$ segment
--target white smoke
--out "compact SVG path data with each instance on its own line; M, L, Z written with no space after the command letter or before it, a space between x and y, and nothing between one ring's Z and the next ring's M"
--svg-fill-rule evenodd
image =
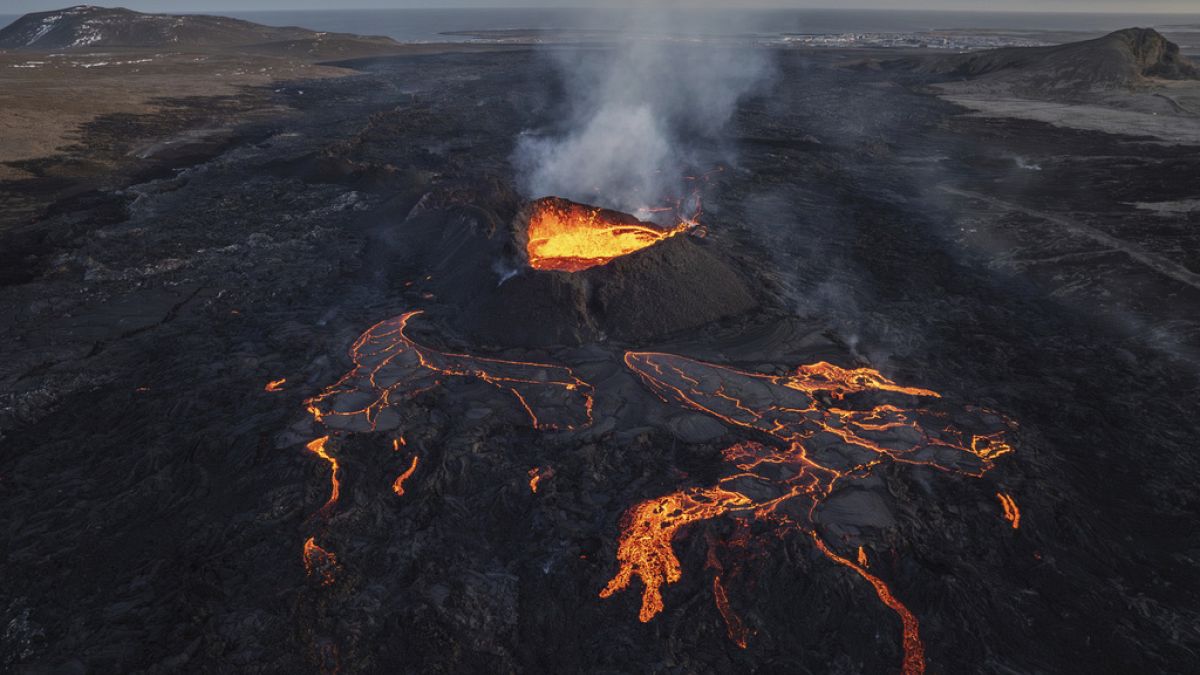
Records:
M627 27L603 49L557 49L549 51L562 75L568 100L564 125L548 132L525 131L518 140L513 159L524 193L531 198L553 195L631 212L685 196L685 174L710 168L714 159L728 162L733 158L722 136L741 98L766 82L771 69L766 50L715 36L730 36L732 13L661 8L629 10Z

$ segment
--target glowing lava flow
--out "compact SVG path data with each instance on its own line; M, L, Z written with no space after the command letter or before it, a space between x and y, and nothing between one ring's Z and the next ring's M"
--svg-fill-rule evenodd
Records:
M422 312L414 311L378 323L362 335L353 345L350 354L355 367L335 384L307 402L307 408L317 422L338 431L371 431L381 427L381 419L402 399L434 388L449 378L475 379L512 394L537 429L576 429L590 424L593 404L592 387L566 367L539 363L510 361L437 351L417 344L404 334L410 320Z
M416 470L420 458L414 454L409 468L399 475L394 482L392 488L394 493L398 496L403 496L405 493L404 483L411 477Z
M331 492L327 501L318 513L324 513L338 501L340 494L340 468L337 459L329 454L325 447L329 439L329 435L312 440L305 446L308 450L322 459L330 465Z
M283 378L271 381L266 384L263 391L270 392L277 392L282 391L283 385L287 382L286 378Z
M759 520L809 533L820 553L869 581L881 601L898 615L903 626L904 673L924 672L924 650L916 617L898 600L882 580L866 571L866 555L861 550L858 564L833 550L815 531L816 509L843 481L863 478L884 462L910 463L977 477L992 469L994 459L1013 450L1003 438L1010 423L997 415L973 408L980 433L966 434L945 423L947 415L918 407L906 408L890 403L867 405L863 399L890 394L937 398L937 392L900 386L871 369L843 369L825 362L801 367L791 374L774 376L750 373L667 354L628 352L625 364L665 401L701 411L730 424L764 433L778 444L778 448L754 442L738 443L722 452L729 472L712 486L688 488L637 504L624 515L617 553L619 569L599 595L606 598L628 587L635 575L643 582L640 621L649 621L663 609L662 587L681 579L681 566L671 544L681 529L696 522L726 516L745 522ZM714 581L714 598L735 642L744 643L747 630L729 608L728 596L718 577Z
M334 583L338 566L337 557L316 544L314 537L310 537L304 544L303 556L306 572L310 577L315 576L319 577L322 585L328 586Z
M408 398L437 387L449 378L474 379L511 394L535 429L576 429L592 422L593 388L564 366L500 360L438 351L419 345L404 334L410 320L421 312L413 311L376 324L357 339L349 352L355 367L322 393L305 402L314 420L335 434L398 426L399 418L392 408ZM330 453L331 434L311 440L305 447L330 466L331 497L315 515L325 517L338 502L341 490L341 467L335 454ZM304 563L310 575L320 573L323 584L332 584L337 564L335 556L316 545L313 537L304 546ZM417 469L419 458L414 455L410 466L391 485L396 495L405 495L407 482ZM392 439L392 450L397 452L408 443L403 436Z
M685 220L672 228L664 229L622 213L588 206L556 198L544 198L534 203L528 225L526 251L529 264L533 269L577 272L604 264L615 258L629 254L686 231L695 226L694 221Z
M1011 525L1012 529L1018 529L1020 524L1020 511L1013 498L1009 495L1002 493L997 493L997 497L1001 504L1003 511L1003 516Z

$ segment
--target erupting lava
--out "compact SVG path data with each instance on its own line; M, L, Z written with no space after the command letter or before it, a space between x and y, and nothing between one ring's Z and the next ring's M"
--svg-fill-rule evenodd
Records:
M924 650L916 617L897 599L885 582L866 570L866 555L859 549L858 562L838 553L816 533L817 507L844 481L860 479L885 462L917 464L977 477L992 469L994 459L1012 450L1003 438L1011 423L992 412L970 408L979 432L969 435L948 425L947 414L927 409L866 401L885 395L939 397L934 391L900 386L870 368L847 370L824 362L800 367L791 375L773 376L741 371L668 354L627 352L625 362L662 400L698 410L730 424L760 432L779 444L773 447L751 441L732 445L722 453L729 472L712 486L688 488L637 504L624 515L617 554L619 569L599 595L606 598L628 587L635 575L643 582L640 621L649 621L663 609L662 587L681 579L681 566L671 543L680 530L691 523L727 516L745 522L758 520L808 533L823 556L854 571L871 585L881 601L898 615L903 626L904 673L924 672ZM714 578L714 598L734 641L744 646L748 630L732 610L719 576Z
M334 434L392 428L400 421L392 409L406 399L434 388L450 378L475 379L511 394L536 429L574 429L589 425L592 419L593 393L591 385L575 376L569 368L554 365L500 360L437 351L415 343L404 332L410 320L421 312L413 311L376 324L357 339L349 352L355 367L333 385L305 403L314 420ZM335 452L330 451L331 435L325 435L308 442L307 449L330 465L331 494L316 515L323 517L338 503L341 489L341 469ZM332 584L337 563L333 554L317 546L311 536L304 545L304 562L309 574L321 574L323 584ZM406 493L406 484L418 467L419 457L414 455L408 468L393 481L392 490L401 497ZM391 440L394 453L409 445L403 436Z
M614 259L648 247L658 242L689 230L696 224L694 219L685 219L673 228L665 229L619 212L588 206L557 198L543 198L534 203L528 224L526 252L529 265L534 269L576 272L602 265Z

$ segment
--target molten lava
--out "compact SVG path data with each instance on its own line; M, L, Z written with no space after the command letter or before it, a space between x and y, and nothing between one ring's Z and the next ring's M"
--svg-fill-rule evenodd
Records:
M1013 450L1003 439L1010 422L995 414L973 408L979 433L966 434L947 424L946 414L926 409L864 400L886 395L938 398L937 392L900 386L871 369L845 369L825 363L802 366L790 375L775 376L746 372L667 354L630 352L625 357L626 365L666 402L698 410L733 425L760 432L778 444L774 447L751 441L734 445L722 452L728 471L713 486L688 488L637 504L624 515L617 553L619 569L599 595L606 598L628 587L636 575L642 582L641 622L649 621L663 609L662 587L681 579L682 570L671 544L683 527L712 518L731 517L745 523L756 520L807 533L824 556L868 581L878 598L901 618L905 674L924 672L924 649L917 619L880 578L866 571L866 553L859 548L857 563L832 549L816 532L817 507L845 481L861 479L886 462L916 464L977 477L992 469L994 459ZM741 620L730 611L728 596L719 576L714 579L714 598L735 642L742 646L746 632Z
M282 378L280 379L271 381L266 384L263 391L272 392L278 392L283 390L283 386L286 382L286 378Z
M713 579L713 592L716 605L726 624L729 637L742 649L746 649L748 645L749 631L739 616L731 609L726 592L722 584L720 575L715 575Z
M1020 511L1013 498L1009 495L1002 493L997 493L997 497L1001 504L1003 511L1003 516L1011 525L1012 529L1018 529L1020 524Z
M314 536L305 541L303 552L303 557L306 573L311 577L318 577L322 585L328 586L334 583L339 566L335 556L316 544Z
M419 457L414 455L409 467L395 479L392 488L394 493L398 496L403 496L405 493L404 483L411 477L416 470L419 462Z
M407 399L434 388L451 378L474 379L511 394L535 429L576 429L592 422L593 388L567 368L554 365L500 360L443 352L419 345L404 334L410 320L421 312L414 311L376 324L357 339L349 352L355 367L334 384L305 403L314 420L334 433L376 430L385 422L394 426L399 422L392 409ZM329 465L331 488L329 499L315 515L327 519L330 510L339 502L341 487L341 468L336 456L330 453L331 434L311 440L305 447ZM304 562L310 574L322 574L325 584L331 583L338 562L333 554L317 546L311 536L304 545ZM408 468L395 479L391 490L400 497L406 493L406 483L418 469L419 457L414 455ZM409 444L403 436L392 438L392 452L398 452ZM530 485L535 491L538 478L533 477ZM554 473L548 468L544 474L547 479Z
M340 493L340 483L339 464L336 458L330 455L325 446L329 440L329 436L324 436L307 443L306 448L329 464L330 468L331 489L330 496L325 504L318 513L324 513L338 501Z
M592 386L578 378L569 368L548 364L499 360L438 351L419 345L403 334L410 320L422 312L414 311L378 323L358 338L349 352L355 367L336 383L307 402L307 408L317 422L338 431L370 431L379 428L381 417L405 398L433 389L449 378L475 379L512 394L537 429L576 429L590 424L593 404Z
M665 229L624 214L555 198L545 198L534 203L528 225L526 251L529 265L534 269L576 272L605 264L614 259L648 247L663 240L687 231L696 225L694 221L684 220L674 227Z

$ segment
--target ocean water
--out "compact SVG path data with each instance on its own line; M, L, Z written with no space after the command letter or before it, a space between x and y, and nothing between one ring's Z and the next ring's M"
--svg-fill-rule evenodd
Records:
M1169 27L1191 26L1193 31L1200 31L1200 5L1196 14L1127 13L1123 14L967 12L866 10L735 10L714 12L705 25L727 26L738 35L750 34L767 37L789 34L908 33L945 29L1033 30L1103 32L1132 26ZM389 10L255 11L227 13L228 15L268 25L299 26L315 30L386 36L402 42L437 42L467 40L469 36L445 34L458 31L521 29L627 29L627 18L622 12L577 9L397 9ZM0 14L0 26L5 26L18 17Z

